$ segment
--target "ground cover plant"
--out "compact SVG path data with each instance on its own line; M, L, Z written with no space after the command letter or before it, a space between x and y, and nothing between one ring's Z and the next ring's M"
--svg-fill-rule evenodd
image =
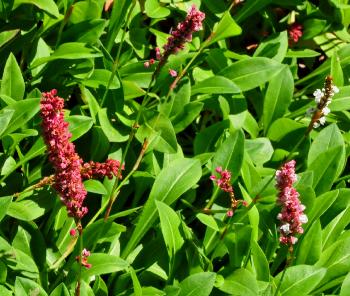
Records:
M350 6L346 0L230 0L1 0L0 9L0 295L136 295L202 296L216 295L350 295L350 199L348 162L350 135L350 34Z

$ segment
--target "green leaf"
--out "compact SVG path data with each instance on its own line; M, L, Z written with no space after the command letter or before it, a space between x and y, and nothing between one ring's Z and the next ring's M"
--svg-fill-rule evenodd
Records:
M93 124L93 122L92 118L86 116L76 115L72 115L65 119L65 121L69 123L69 130L72 135L71 141L73 141L79 138L83 135L89 131Z
M240 91L239 87L234 83L230 80L222 76L212 76L194 85L191 90L191 94L192 96L198 94L212 94L239 93Z
M169 165L162 170L156 178L151 190L149 197L144 206L143 211L131 236L123 252L122 258L127 257L136 246L150 228L157 218L157 213L155 200L161 201L168 205L173 203L184 193L197 183L201 176L201 168L199 160L189 159L176 159Z
M268 38L268 40L262 42L259 46L254 53L254 57L260 56L263 57L267 57L275 60L279 62L282 62L286 55L288 47L288 40L287 31L283 31L276 34L274 34Z
M306 233L311 226L313 222L320 218L322 214L326 212L328 208L332 205L339 195L339 190L335 190L333 191L327 192L317 197L313 206L311 210L308 215L308 220L309 220L305 229Z
M288 49L286 56L287 57L291 58L295 57L296 58L304 58L320 56L321 54L318 52L310 49L294 50Z
M21 71L13 54L11 53L8 58L6 62L2 78L0 94L8 96L18 101L23 99L25 90L25 86Z
M142 142L147 138L149 142L149 147L161 152L168 153L175 153L177 150L177 141L174 129L172 124L168 117L160 113L155 113L150 119L146 119L145 123L139 128L136 134L136 138L141 142Z
M9 290L4 287L5 286L0 285L0 295L5 296L13 296L13 295L12 291Z
M340 60L337 53L336 52L332 55L331 60L331 75L333 79L334 84L339 87L343 86L344 84L344 78L343 71L341 65Z
M215 24L213 31L214 32L212 36L209 40L207 44L208 45L212 44L220 40L239 35L241 34L242 30L240 26L236 24L236 23L230 14L230 11L226 11L222 18L221 19L217 24Z
M62 44L55 50L51 56L47 57L40 58L34 61L30 68L34 68L40 65L47 63L51 61L62 59L71 60L82 59L86 59L98 57L102 57L102 53L96 48L88 45L84 43L75 42L66 43Z
M12 201L13 196L3 196L5 197L0 197L0 221L5 217L7 210Z
M273 1L271 0L258 0L260 1L253 0L249 0L245 2L245 3L235 16L235 20L236 19L238 23L240 23L248 17L257 12L264 10L262 9Z
M288 66L285 66L282 71L280 71L278 75L273 78L270 82L265 95L263 110L263 118L264 130L266 134L266 132L273 121L283 116L292 100L294 89L294 82L292 74Z
M70 294L67 288L64 283L60 283L51 293L50 296L70 296Z
M255 270L257 280L268 282L269 282L270 278L270 274L269 265L268 261L263 251L255 240L251 240L251 256L252 264Z
M15 111L11 109L2 109L0 112L0 138L2 134L6 129L11 119L14 114Z
M181 112L177 114L173 119L172 117L172 122L174 126L175 133L178 133L182 131L194 121L199 115L204 105L202 102L190 102L184 106Z
M133 81L123 80L122 83L124 94L124 98L125 100L129 100L135 98L140 97L145 95L145 91L141 88L134 82Z
M170 260L173 261L176 254L181 248L184 244L184 240L182 237L180 232L181 220L173 209L163 202L155 200L156 205L160 219L160 224L163 236Z
M225 278L224 283L221 285L217 286L218 289L228 294L238 296L249 296L258 295L258 286L257 282L255 278L251 272L245 269L241 268L234 271L232 274Z
M246 149L245 150L249 155L254 164L258 165L256 166L261 166L265 163L270 160L272 156L274 151L270 141L268 138L258 138L256 139L246 139L245 141L245 145Z
M341 87L339 93L335 94L335 95L332 101L329 106L329 107L332 112L335 111L340 111L349 110L350 108L350 86L344 86L346 87Z
M309 230L304 234L302 239L300 240L296 255L295 254L296 260L296 264L313 264L318 261L320 256L322 252L322 234L321 223L317 219L311 226Z
M2 168L1 166L1 171L0 175L5 175L9 174L16 169L16 163L15 159L11 156L9 156L5 161L3 164Z
M143 293L141 285L137 277L135 270L130 266L129 268L129 272L133 283L134 291L134 295L137 296L143 296Z
M14 291L15 295L30 295L43 296L47 296L47 294L43 288L38 284L32 280L25 278L20 277L16 277L15 283L15 287Z
M107 21L102 19L95 19L91 20L85 20L79 23L75 24L71 26L66 30L64 32L62 36L62 42L67 42L72 41L92 44L96 43L103 32ZM76 8L74 6L74 11Z
M111 273L121 271L126 269L129 267L129 263L117 256L101 253L93 253L88 258L88 263L92 264L92 267L89 269L84 269L82 272L82 277L86 279L87 279L91 276L95 276L98 275Z
M326 249L336 242L339 237L350 222L350 207L347 207L345 210L340 213L323 229L322 234L323 249Z
M95 69L91 76L87 79L83 80L81 83L86 86L88 87L97 88L101 87L101 86L105 88L107 87L111 76L111 72L107 70L103 69ZM109 89L117 89L120 87L120 83L117 76L115 74L113 78L113 79L110 85L109 84Z
M212 272L201 272L189 276L180 283L179 285L181 289L179 296L208 296L210 295L213 288L216 276L216 274Z
M341 287L340 293L339 296L346 296L350 294L350 271L345 278Z
M57 18L59 17L59 11L57 6L53 0L14 0L12 10L16 9L19 6L23 4L31 4L36 6L40 9Z
M2 137L17 130L17 129L22 127L39 111L40 107L39 103L40 99L27 99L19 101L18 101L8 106L3 109L3 112L12 112L6 110L11 110L14 112L8 124L6 129L2 132Z
M168 8L161 6L158 0L146 0L145 5L145 11L147 15L151 18L163 18L169 15L170 14L170 10Z
M308 156L308 170L314 172L314 177L313 186L317 194L320 194L329 190L343 169L345 160L345 150L344 141L340 131L336 124L332 124L321 131L315 139L310 148Z
M252 89L261 85L268 81L280 72L285 66L274 60L262 57L256 57L254 58L250 58L238 61L225 68L219 72L219 75L223 76L233 81L242 91L246 91Z
M212 216L201 213L200 213L196 215L197 219L201 221L202 223L215 231L219 232L219 228L216 221L215 220Z
M101 127L104 133L110 142L117 142L117 143L121 142L125 142L129 138L129 134L123 134L118 130L113 127L108 119L107 110L108 109L104 108L99 110L98 115L99 120L101 125Z
M100 181L96 180L86 180L88 181L84 181L84 185L85 189L89 192L95 193L103 195L108 193L106 189L102 183Z
M237 178L240 173L240 169L242 164L244 151L244 133L240 130L236 130L224 141L215 154L213 160L213 165L212 163L213 171L217 167L221 167L228 170L232 173L231 181L233 181Z
M317 285L322 279L325 275L327 270L326 268L320 268L312 266L306 265L298 265L287 268L285 275L281 284L280 289L281 295L290 296L308 295ZM282 272L276 277L276 285L280 281Z
M343 277L349 272L350 268L350 237L336 242L322 253L320 259L315 265L315 267L322 267L327 268L326 274L318 286L316 291L322 291L333 286L335 280L339 280L342 276Z

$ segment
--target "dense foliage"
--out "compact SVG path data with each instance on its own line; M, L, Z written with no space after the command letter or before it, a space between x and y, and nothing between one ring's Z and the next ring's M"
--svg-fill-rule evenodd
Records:
M348 158L350 137L350 34L350 6L346 0L113 0L1 0L0 13L0 195L0 295L100 295L167 295L171 296L242 295L350 295L350 199Z

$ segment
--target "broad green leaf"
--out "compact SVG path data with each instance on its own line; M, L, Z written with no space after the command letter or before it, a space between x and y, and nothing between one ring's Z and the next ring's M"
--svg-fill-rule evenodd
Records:
M204 105L202 102L191 102L183 106L183 110L177 114L173 119L172 117L172 122L174 127L175 133L178 133L182 131L194 121L199 115Z
M103 69L95 69L91 76L87 79L83 80L81 83L84 85L88 87L97 88L101 87L101 86L105 88L107 87L111 76L111 72L107 70ZM120 87L120 83L117 76L115 74L112 80L110 86L109 84L109 89L117 89Z
M252 0L247 0L245 3L237 13L236 15L235 13L235 18L238 23L242 22L244 20L248 17L257 12L263 10L263 8L272 2L272 0L258 0L260 1Z
M36 6L40 9L57 18L59 17L59 13L58 8L54 1L52 0L14 0L13 6L12 8L13 10L17 8L19 6L23 4L31 4Z
M88 0L90 1L85 1L73 2L74 6L69 19L69 22L75 25L84 22L84 21L97 19L100 17L101 13L101 7L98 2L100 1L92 0L94 1Z
M15 159L11 156L9 156L5 161L2 166L0 175L7 175L9 174L16 169L16 163Z
M346 209L340 213L323 229L322 234L323 249L325 250L326 249L334 243L335 243L341 234L348 225L349 225L350 221L350 207L346 207L348 208Z
M322 279L325 275L328 269L306 265L298 265L287 268L285 275L281 284L280 289L281 295L290 296L308 295L317 285ZM277 285L281 277L282 271L276 278Z
M212 272L199 272L201 273L196 273L189 276L185 279L179 284L180 288L181 288L179 296L207 296L211 295L211 292L213 288L216 276L216 274Z
M310 211L308 215L308 222L306 225L305 232L310 228L313 222L320 218L322 214L326 212L328 208L332 205L339 195L339 190L332 190L334 191L327 192L317 197L315 203Z
M257 138L255 139L246 139L244 144L246 149L245 150L249 155L254 164L258 165L256 166L261 166L265 163L270 160L272 156L274 151L271 143L269 139L267 138Z
M266 132L273 121L283 116L292 100L294 88L294 82L292 74L289 67L285 66L282 71L280 71L278 75L273 78L270 82L265 95L264 101L263 114L263 118L264 130L266 134Z
M332 101L329 106L329 107L332 112L335 111L340 111L349 110L350 108L350 86L344 86L346 87L341 87L339 93L335 94L335 95Z
M322 55L319 52L309 49L296 50L288 49L286 56L287 57L293 58L293 57L297 58L301 58L314 57Z
M25 199L17 202L13 201L9 206L6 214L17 219L25 221L31 221L43 215L47 211L48 211L53 204L53 200L54 196L53 196L47 192L40 192L40 195L34 195L30 197L33 199Z
M246 269L241 268L234 271L232 274L225 278L224 282L221 285L217 286L218 289L230 295L241 296L249 296L258 295L258 286L257 281L252 273Z
M5 216L8 208L12 201L13 196L3 196L5 197L0 197L0 223Z
M85 20L82 22L75 24L71 26L66 30L64 32L62 36L62 42L67 42L72 41L92 44L96 43L103 32L107 21L102 19L95 19L91 20Z
M125 20L125 15L126 15L129 8L133 3L132 1L128 0L120 0L114 2L109 22L108 31L106 41L107 39L106 47L108 51L109 52L110 52L115 42L116 37L119 31Z
M195 137L194 142L194 150L196 155L207 152L211 152L215 151L215 145L218 140L223 133L229 126L229 122L228 120L224 120L224 121L219 122L212 125L199 132Z
M0 111L0 138L2 134L6 129L7 128L10 121L15 112L14 110L10 109L4 109Z
M212 44L220 40L239 35L241 34L242 30L240 26L236 24L236 23L230 14L230 11L226 11L222 18L221 19L217 24L216 23L213 30L213 34L209 39L209 40L207 44L208 45Z
M285 66L274 60L262 57L256 57L254 58L250 58L238 61L223 69L219 74L233 81L242 91L246 91L252 89L261 85L267 82L281 71Z
M327 268L326 274L317 288L317 291L322 291L332 286L335 280L339 280L342 276L343 277L349 272L350 268L350 237L340 240L339 240L332 245L323 252L319 260L315 265L315 267L322 267Z
M173 261L176 254L181 248L184 244L184 240L181 235L180 231L181 221L180 219L174 210L166 204L160 201L156 200L156 205L160 219L160 224L163 236L170 260Z
M149 119L145 119L144 124L137 130L136 137L140 142L144 142L145 139L147 139L149 143L149 147L161 152L168 153L175 153L177 150L177 141L174 129L172 124L168 117L161 113L157 113Z
M79 138L83 135L89 131L93 124L93 120L90 117L78 115L72 115L65 119L65 121L69 123L69 130L72 135L71 141L73 141Z
M141 285L137 277L135 270L130 266L129 268L129 272L133 283L134 291L134 295L137 296L143 296L143 293Z
M196 215L197 219L201 221L202 223L215 231L219 232L219 228L217 223L214 218L212 216L201 213L200 213Z
M47 63L51 61L62 59L72 60L79 59L86 59L98 57L102 56L101 52L96 48L88 45L84 43L74 42L68 43L63 43L55 50L51 56L47 57L40 58L34 61L30 68L34 68L40 65Z
M26 278L20 277L16 277L15 283L15 287L14 291L15 295L34 295L34 292L36 296L47 296L47 294L43 288L38 284L34 281Z
M219 166L230 171L232 175L231 180L232 182L238 177L242 163L243 159L244 151L244 133L240 130L236 130L223 142L215 154L213 160L212 168L214 169Z
M190 101L191 89L191 84L189 79L188 78L184 78L184 79L180 81L177 87L175 88L170 97L167 101L161 101L160 108L159 106L159 111L165 115L172 117L173 116L183 111L183 106L187 105Z
M169 165L162 170L156 178L151 190L149 197L145 204L141 215L136 225L136 227L128 241L128 242L122 253L123 258L127 257L136 246L150 228L157 218L157 211L155 202L156 200L161 201L168 205L173 203L184 193L197 183L201 176L201 168L199 160L189 159L176 159Z
M107 191L103 184L100 181L96 180L88 180L84 182L84 186L87 191L90 192L105 195L103 194L107 194Z
M198 94L212 94L239 93L240 91L239 87L234 83L230 80L222 76L213 76L211 77L206 79L194 85L191 90L191 94L192 96Z
M3 131L2 136L4 136L15 131L19 128L23 127L35 114L39 111L40 107L39 103L40 99L27 99L19 101L18 101L14 103L9 106L5 107L3 112L10 112L6 110L10 110L14 111L9 123L8 122L7 128Z
M258 56L270 58L275 60L279 62L282 62L286 55L288 47L288 40L287 31L283 31L273 35L266 40L261 43L254 53L254 57L258 57Z
M82 277L86 279L92 276L111 273L124 270L128 268L129 264L125 261L119 257L107 254L101 253L93 253L88 258L88 263L92 264L92 267L89 269L84 269L82 273Z
M170 14L170 10L168 8L164 7L160 4L158 0L146 0L145 5L145 11L147 15L151 18L162 18L166 17Z
M129 138L128 134L121 133L120 131L113 127L108 118L107 111L106 107L104 108L99 110L98 115L99 120L101 125L101 127L104 133L110 142L125 142Z
M7 43L17 36L17 35L20 31L20 29L13 29L15 30L10 30L4 31L0 33L0 48Z
M263 251L255 240L251 240L251 259L253 267L255 270L257 280L268 282L269 282L270 278L270 275L269 264L265 255Z
M67 288L63 282L61 283L51 292L50 296L70 296L70 294Z
M311 226L310 228L300 241L297 248L297 252L295 256L296 258L296 264L313 264L317 262L322 252L322 231L320 222L317 219Z
M25 86L21 71L13 54L11 53L8 58L6 62L2 78L1 85L0 94L8 96L18 101L23 99L25 90Z
M310 148L308 156L308 170L313 171L314 175L314 179L313 186L317 194L320 194L329 190L333 184L334 181L339 175L343 169L345 160L345 150L344 141L340 131L336 124L332 124L321 131L315 139Z
M13 296L13 295L12 291L11 291L7 289L2 285L0 285L0 295L5 296Z
M340 60L337 54L338 53L334 53L331 58L331 75L333 79L334 84L338 87L340 87L344 85L344 80L343 71L341 65Z
M345 278L341 287L340 293L339 296L346 296L350 294L350 271Z
M143 96L145 95L145 91L141 88L134 82L133 81L123 80L122 83L124 94L124 99L127 100L128 100Z

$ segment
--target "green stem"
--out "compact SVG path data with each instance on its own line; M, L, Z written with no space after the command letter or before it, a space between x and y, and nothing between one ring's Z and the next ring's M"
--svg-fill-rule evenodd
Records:
M83 231L80 219L77 223L77 227L79 232L79 267L77 284L76 288L75 293L76 296L80 296L81 279L82 269L82 260L83 242Z
M62 36L63 30L66 24L67 24L70 17L72 13L74 5L75 0L74 0L72 4L68 7L63 19L60 26L58 33L57 42L56 40L55 48L57 48L60 43Z
M287 262L282 274L282 275L275 292L274 295L275 296L277 296L281 286L283 280L286 273L286 270L292 265L294 258L294 249L292 244L289 248L290 256L289 260L288 258L287 261Z

